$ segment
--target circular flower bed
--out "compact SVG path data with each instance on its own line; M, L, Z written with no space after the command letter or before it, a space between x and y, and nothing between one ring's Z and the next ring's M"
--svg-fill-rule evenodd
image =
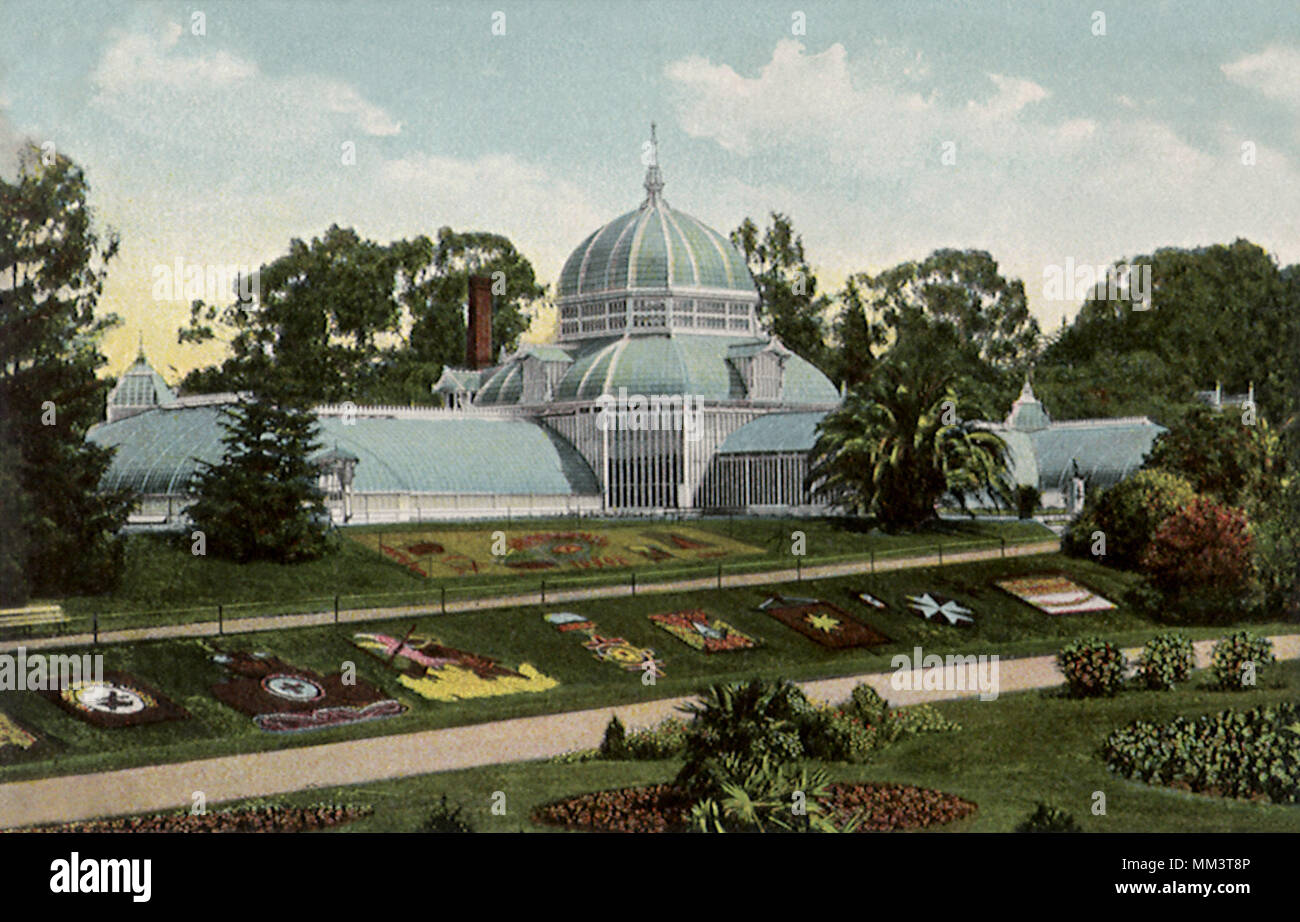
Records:
M1232 709L1193 718L1180 717L1161 725L1140 720L1109 735L1101 753L1111 770L1132 780L1210 795L1288 803L1300 802L1300 706L1286 703L1243 710Z
M72 822L58 825L25 828L14 832L97 833L133 832L297 832L319 830L356 820L371 814L372 808L364 806L326 804L304 807L271 806L212 812L201 815L192 815L187 812Z
M533 812L532 818L535 823L593 832L687 832L691 801L683 791L670 783L589 793L544 805ZM943 792L903 785L867 784L831 784L831 795L825 803L836 825L841 826L857 815L859 832L894 831L949 823L970 816L977 808L975 804Z

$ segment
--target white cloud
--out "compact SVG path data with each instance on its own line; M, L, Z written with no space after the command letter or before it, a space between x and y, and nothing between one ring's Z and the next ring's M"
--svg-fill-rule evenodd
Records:
M1300 108L1300 49L1274 45L1224 65L1221 69L1225 76L1236 83L1255 90L1271 98Z
M389 136L399 133L402 125L348 84L315 74L296 74L280 77L265 74L255 63L223 49L208 49L207 40L186 36L179 25L172 23L164 34L122 33L108 46L91 78L95 93L92 104L130 130L190 146L248 145L261 149L316 141L330 133Z

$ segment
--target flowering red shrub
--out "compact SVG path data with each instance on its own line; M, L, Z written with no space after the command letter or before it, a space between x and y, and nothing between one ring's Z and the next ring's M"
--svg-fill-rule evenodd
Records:
M1227 620L1239 615L1249 595L1254 573L1253 556L1254 542L1245 513L1238 509L1222 506L1201 496L1163 520L1141 558L1141 567L1172 613L1212 621Z

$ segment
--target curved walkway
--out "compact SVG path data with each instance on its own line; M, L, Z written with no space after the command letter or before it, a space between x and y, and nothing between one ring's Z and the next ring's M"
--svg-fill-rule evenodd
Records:
M623 705L392 736L106 772L0 784L0 828L73 821L104 816L189 808L195 792L202 791L208 804L323 787L347 785L482 766L540 759L597 745L611 715L616 714L631 729L654 725L691 699L682 697ZM914 691L896 691L892 686L893 673L873 673L798 683L813 700L842 701L857 683L867 681L895 706L975 696L978 691L919 690L921 671L913 670L907 683ZM999 662L999 694L1056 686L1062 681L1052 656L1039 656ZM1300 634L1271 636L1278 659L1300 659ZM1198 668L1208 665L1212 640L1195 643ZM1137 648L1125 650L1132 660Z
M1058 539L980 550L931 553L917 556L827 564L798 569L786 569L689 579L644 584L633 590L623 583L579 589L529 593L447 602L446 613L548 604L632 595L736 588L944 565L1058 552L1061 546ZM223 633L244 633L328 625L336 622L332 610L288 615L262 616L226 620L221 624L211 621L99 632L99 644L182 637L213 636ZM438 605L420 605L358 609L339 612L338 623L352 623L437 613ZM0 653L24 646L27 650L76 646L87 647L95 642L92 633L76 634L0 642Z

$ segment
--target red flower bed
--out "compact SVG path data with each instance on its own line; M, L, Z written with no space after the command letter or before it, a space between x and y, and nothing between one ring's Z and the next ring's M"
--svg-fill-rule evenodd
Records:
M17 832L88 833L263 832L298 832L320 830L350 822L369 815L374 811L368 806L322 804L300 808L275 806L211 812L204 815L192 815L187 812L83 821L13 830Z
M687 832L691 802L684 792L669 783L584 794L541 806L532 813L532 820L536 823L590 832ZM904 785L872 784L831 784L832 795L825 803L839 826L857 815L859 832L874 832L921 828L953 822L973 815L978 805L947 793Z

